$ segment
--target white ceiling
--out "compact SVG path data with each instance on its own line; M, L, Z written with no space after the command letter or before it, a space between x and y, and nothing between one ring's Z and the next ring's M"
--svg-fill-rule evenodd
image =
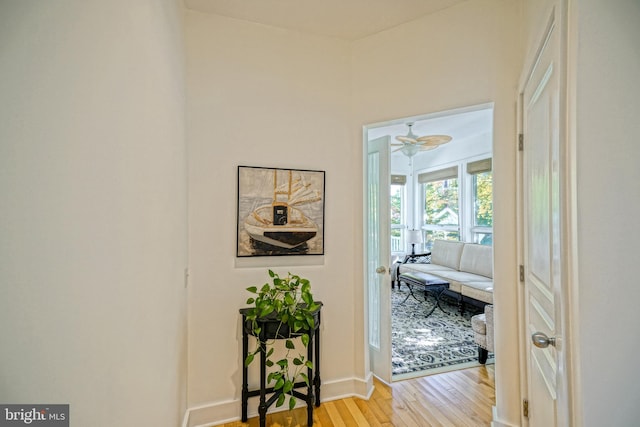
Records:
M184 0L186 7L195 10L298 31L350 40L362 38L450 7L467 0Z
M485 138L493 133L493 107L486 104L466 108L421 116L401 119L378 125L367 126L367 138L370 140L387 135L391 137L391 142L396 143L395 136L407 135L408 131L407 123L413 123L412 132L418 136L445 134L452 137L452 141L437 150L444 151L466 141L475 141L475 138ZM392 153L392 159L406 159L402 153L393 146ZM417 156L428 156L433 155L434 151L425 151L417 154Z

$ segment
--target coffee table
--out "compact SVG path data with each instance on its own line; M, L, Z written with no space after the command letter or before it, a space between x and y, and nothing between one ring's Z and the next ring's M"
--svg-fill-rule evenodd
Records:
M398 280L400 282L404 282L409 289L410 294L402 301L403 305L409 297L413 297L416 301L420 301L413 292L413 286L419 286L423 288L425 292L425 302L427 298L427 293L433 293L435 297L435 303L431 310L427 313L425 317L429 317L434 312L436 308L440 308L441 312L447 313L440 304L440 298L442 294L449 286L449 282L438 277L427 273L413 272L407 272L399 275Z

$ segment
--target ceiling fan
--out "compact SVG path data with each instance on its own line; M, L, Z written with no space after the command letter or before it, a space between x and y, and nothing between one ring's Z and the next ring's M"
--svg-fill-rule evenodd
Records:
M397 147L393 152L400 151L405 155L410 158L422 151L427 151L435 149L442 145L451 141L453 137L446 135L428 135L419 137L412 132L412 127L414 123L410 122L407 125L409 130L406 136L395 136L399 143L392 143L391 147Z

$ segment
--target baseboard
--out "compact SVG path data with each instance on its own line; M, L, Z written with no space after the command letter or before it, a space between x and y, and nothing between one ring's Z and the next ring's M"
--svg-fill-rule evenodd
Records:
M492 418L491 427L519 427L519 424L513 424L500 421L497 420L497 409L494 405L492 408Z
M209 403L192 407L187 410L184 418L182 427L209 427L239 420L241 411L241 403L240 399ZM358 397L367 400L373 391L373 376L370 374L364 379L352 377L338 380L323 382L321 386L321 401L323 402L352 397ZM249 410L248 414L249 418L257 416L258 398L254 397L249 399ZM277 408L273 407L267 412L272 413L288 409L283 407ZM299 401L297 407L304 407L304 402Z

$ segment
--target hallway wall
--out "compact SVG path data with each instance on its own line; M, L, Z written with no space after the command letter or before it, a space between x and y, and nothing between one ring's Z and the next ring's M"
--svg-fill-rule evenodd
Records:
M152 425L174 427L181 422L186 404L186 306L183 274L186 266L186 171L182 29L178 2L171 0L54 1L23 0L0 2L0 277L2 296L0 300L0 403L70 404L70 425L100 427Z

